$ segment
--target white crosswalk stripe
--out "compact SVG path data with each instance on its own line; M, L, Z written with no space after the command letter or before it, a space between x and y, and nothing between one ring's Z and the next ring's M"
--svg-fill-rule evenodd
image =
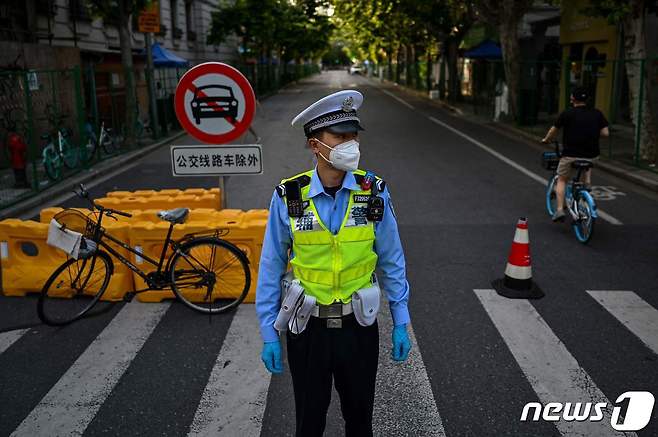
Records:
M475 289L475 293L501 335L515 359L541 401L544 405L550 402L603 402L612 405L588 374L579 364L531 304L525 299L508 299L500 296L492 289ZM623 433L615 431L610 425L611 414L608 408L603 410L604 419L598 422L590 421L577 422L561 420L554 422L561 434L567 436L630 436L636 433Z
M396 363L391 360L391 337L393 326L388 309L388 303L383 301L378 319L380 338L380 346L379 363L373 417L373 435L400 436L414 435L425 436L445 436L442 420L439 414L425 366L411 325L407 325L412 347L408 360L403 363Z
M253 305L242 305L236 311L200 402L190 429L189 436L215 436L219 435L242 436L260 436L263 414L265 409L268 390L271 376L264 367L259 357L262 342L258 329L259 324Z
M600 304L618 320L628 328L633 333L646 345L658 355L658 311L636 294L631 291L591 290L586 291Z
M82 435L169 307L169 303L149 304L134 302L126 305L113 319L15 430L12 436ZM258 329L258 322L253 305L241 305L234 315L189 429L189 436L234 435L260 435L271 378L259 359L262 344ZM474 292L543 405L549 402L610 402L528 300L507 299L497 295L494 290L476 290ZM373 429L375 435L399 436L404 435L447 436L435 401L425 364L411 325L408 327L413 347L408 361L401 365L390 360L390 341L392 326L387 304L383 299L380 314L380 352ZM631 291L588 290L590 295L650 348L658 354L658 311ZM604 420L597 422L558 421L553 423L562 435L635 436L614 431L610 425L610 409L604 409ZM1 353L29 330L18 330L0 334Z
M18 330L10 331L8 332L0 333L0 355L29 330L27 329L20 329Z
M11 435L18 437L81 435L89 424L122 375L148 338L163 315L169 307L170 303L146 304L135 301L124 306L121 310L45 396Z

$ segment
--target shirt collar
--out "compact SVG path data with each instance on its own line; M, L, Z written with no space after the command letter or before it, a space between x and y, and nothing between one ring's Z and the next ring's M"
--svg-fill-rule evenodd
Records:
M308 196L310 198L317 196L319 194L324 192L324 188L317 172L317 166L316 166L311 177L310 186ZM342 184L341 189L345 188L354 191L360 190L360 186L356 182L354 175L351 171L347 171L343 180Z

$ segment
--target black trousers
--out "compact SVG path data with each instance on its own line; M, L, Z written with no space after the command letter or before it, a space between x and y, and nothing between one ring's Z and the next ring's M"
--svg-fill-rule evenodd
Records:
M345 423L345 436L350 437L363 437L372 436L372 420L379 347L379 336L377 322L367 327L360 326L352 314L342 318L343 328L326 328L326 319L311 317L305 330L299 336L287 332L287 346L288 360L292 376L296 411L296 437L309 437L322 436L325 428L327 411L330 404L333 383L339 395L342 413Z

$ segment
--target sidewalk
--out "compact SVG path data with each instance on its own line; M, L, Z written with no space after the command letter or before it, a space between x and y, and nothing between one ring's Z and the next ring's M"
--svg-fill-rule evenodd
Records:
M141 148L103 161L94 166L60 182L46 189L23 201L6 208L0 209L0 220L8 218L14 218L19 216L27 211L38 207L47 201L70 192L80 184L84 183L110 173L135 160L150 153L156 149L184 135L185 131L180 131L172 135L147 146Z
M505 122L495 122L488 117L477 115L461 109L439 100L430 99L425 92L414 90L384 79L380 82L392 86L405 93L417 97L423 98L436 107L449 111L453 114L478 124L498 133L524 143L540 151L546 151L553 150L551 146L541 144L541 137L536 134L531 133ZM596 167L616 176L658 193L658 174L648 170L643 169L601 156L597 162ZM377 78L373 77L369 79L379 82Z

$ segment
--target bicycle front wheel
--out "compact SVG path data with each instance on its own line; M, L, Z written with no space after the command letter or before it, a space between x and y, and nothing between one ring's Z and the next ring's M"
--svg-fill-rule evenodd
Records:
M77 166L79 161L78 150L70 144L65 141L62 145L62 156L64 165L69 169L73 169Z
M557 196L555 190L557 182L558 177L556 174L549 182L546 192L546 207L548 214L552 217L556 211L557 205Z
M241 250L229 242L212 237L195 239L182 245L172 258L170 270L172 291L185 305L199 312L215 314L224 312L236 307L245 299L251 284L250 271L247 258Z
M572 224L575 235L578 241L584 244L588 243L592 237L594 230L595 222L595 218L592 213L592 208L590 204L584 196L579 195L576 204L578 212L578 219Z
M57 153L53 150L51 146L47 146L50 148L45 149L44 154L43 163L46 175L52 181L56 181L60 178L61 174L61 167L62 167L60 159Z
M56 326L66 325L82 317L92 309L97 303L108 286L112 271L112 262L108 254L104 252L97 252L94 256L85 260L71 258L58 267L45 283L37 304L38 317L47 325ZM108 302L103 308L99 308L100 312L107 309Z

